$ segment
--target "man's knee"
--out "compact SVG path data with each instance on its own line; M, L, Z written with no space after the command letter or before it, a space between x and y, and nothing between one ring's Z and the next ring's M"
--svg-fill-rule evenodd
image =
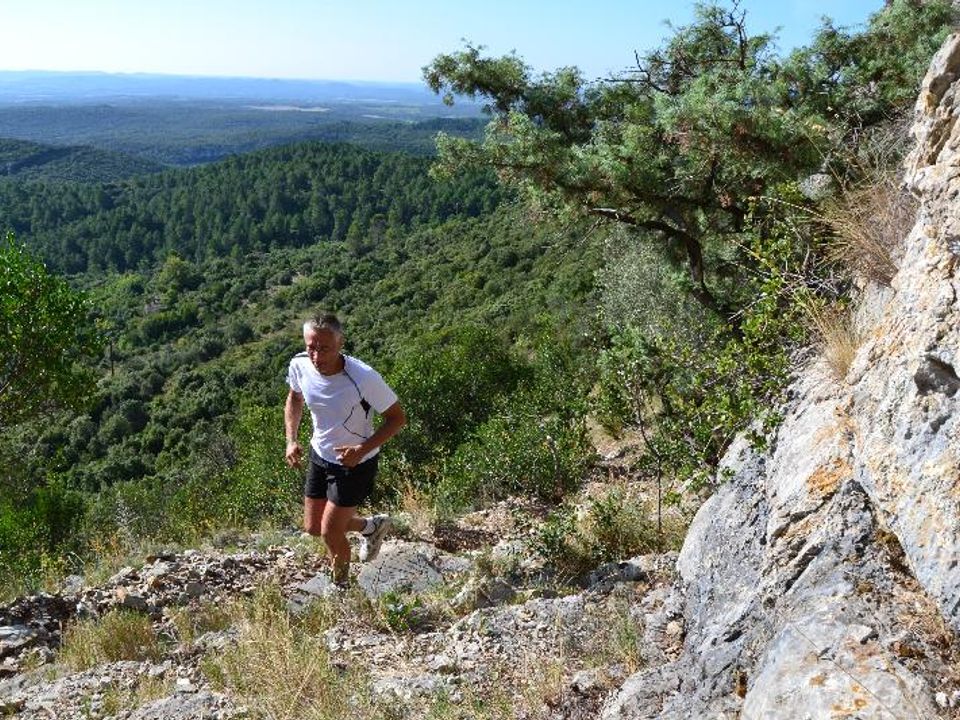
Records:
M321 532L321 536L327 548L332 555L339 558L349 557L350 551L350 545L345 533L342 528L338 526L324 528Z

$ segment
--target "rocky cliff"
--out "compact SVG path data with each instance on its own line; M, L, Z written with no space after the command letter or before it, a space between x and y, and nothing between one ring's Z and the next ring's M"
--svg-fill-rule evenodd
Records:
M678 560L678 579L660 608L645 619L647 623L681 622L686 630L682 654L673 663L655 663L631 677L605 705L603 718L716 718L775 719L960 717L960 668L955 634L960 624L960 286L960 36L954 34L937 54L923 83L912 131L916 144L906 163L905 184L920 202L916 223L907 235L892 288L868 290L864 303L864 340L846 377L839 383L820 362L810 362L793 384L784 420L768 450L759 453L741 441L728 451L724 464L733 476L698 512Z

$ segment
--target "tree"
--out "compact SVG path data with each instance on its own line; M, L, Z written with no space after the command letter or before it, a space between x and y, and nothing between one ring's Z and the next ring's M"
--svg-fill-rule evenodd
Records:
M825 168L836 160L835 150L866 122L876 122L905 103L904 84L915 89L928 59L947 30L950 6L942 1L922 4L898 0L874 18L867 32L853 36L826 25L813 46L783 61L775 55L772 36L747 34L744 10L700 4L694 24L679 29L663 47L636 60L636 67L612 79L588 84L574 66L537 76L516 54L487 59L476 46L438 57L423 70L426 83L450 104L456 95L485 99L492 118L482 143L439 134L437 173L443 175L478 166L491 168L541 206L609 219L661 238L667 253L685 259L691 296L725 320L732 320L737 309L719 290L724 274L750 260L729 255L708 268L707 257L718 246L734 253L746 224L759 219L753 201L779 184ZM834 112L830 99L858 100L868 114Z
M76 408L85 399L93 381L91 369L84 361L99 356L102 342L91 320L88 305L84 295L70 288L66 281L53 275L8 233L0 245L0 429L59 408Z

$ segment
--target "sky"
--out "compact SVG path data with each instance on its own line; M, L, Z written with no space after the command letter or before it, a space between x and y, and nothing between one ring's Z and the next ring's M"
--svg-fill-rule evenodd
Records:
M635 55L656 48L669 33L665 20L681 26L692 19L694 0L265 0L0 0L0 70L47 70L406 82L420 82L421 68L440 53L459 50L466 41L485 46L491 55L515 51L538 72L576 64L589 79L607 77L632 65ZM882 0L741 0L750 33L778 31L781 51L806 43L825 14L844 26L858 26L883 5Z

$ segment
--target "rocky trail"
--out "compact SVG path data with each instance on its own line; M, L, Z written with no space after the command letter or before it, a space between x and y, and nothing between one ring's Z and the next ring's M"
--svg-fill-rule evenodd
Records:
M21 718L241 718L251 712L204 671L204 660L239 642L235 626L186 635L176 620L178 612L199 614L254 595L264 587L278 588L292 618L321 605L336 615L337 621L323 632L323 641L338 667L361 670L374 700L400 707L443 694L456 704L465 695L522 693L529 717L596 718L604 701L641 663L676 656L683 638L679 614L667 619L663 606L674 571L676 553L642 556L596 569L577 584L561 588L531 548L530 517L520 503L504 503L490 510L472 514L426 538L389 538L375 562L354 566L354 587L342 592L330 584L320 549L291 530L288 544L268 544L256 535L228 550L205 549L150 556L141 568L125 567L103 584L85 588L75 576L60 593L25 597L0 609L0 711ZM151 659L115 661L76 671L58 660L64 628L82 618L102 618L118 608L149 617L163 652ZM156 685L161 696L135 707L143 683ZM494 544L485 543L501 531L506 518L511 531Z

